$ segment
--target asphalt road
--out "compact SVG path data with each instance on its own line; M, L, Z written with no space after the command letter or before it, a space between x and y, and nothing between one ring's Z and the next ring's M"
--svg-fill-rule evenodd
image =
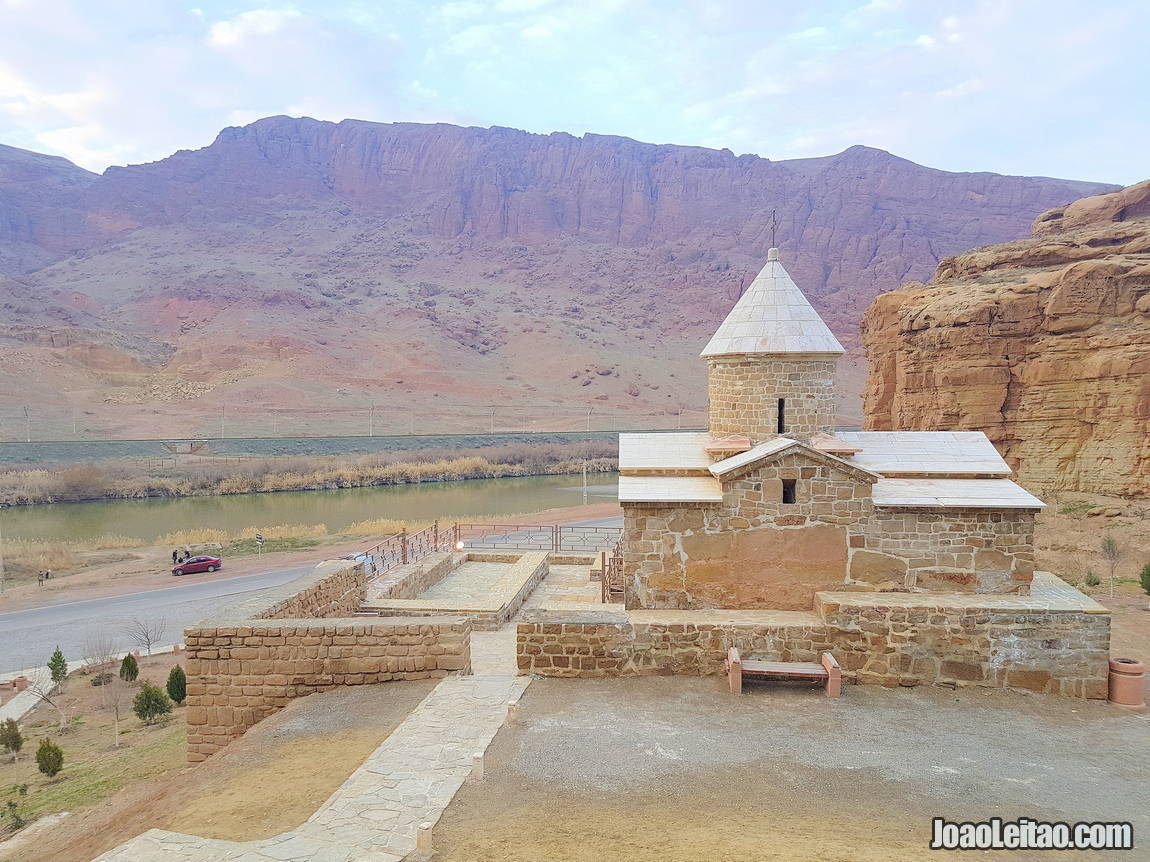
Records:
M57 644L69 660L81 658L86 639L96 632L110 632L122 641L118 646L126 651L134 646L123 634L124 623L135 617L151 620L163 618L167 632L161 643L171 643L181 639L184 628L197 622L234 597L248 598L255 591L280 585L312 570L314 563L292 568L279 569L242 577L212 581L209 574L183 576L178 586L124 595L65 603L0 615L0 673L32 667L46 662ZM622 526L621 517L586 521L573 526Z
M70 661L81 657L85 640L95 632L110 632L121 640L120 648L126 650L134 647L122 633L125 622L136 616L149 620L164 619L167 631L162 643L181 641L184 628L200 620L233 597L248 597L254 591L280 585L312 570L315 564L301 566L223 580L207 580L211 575L186 575L179 586L124 595L65 603L0 615L0 672L23 669L45 662L58 644Z

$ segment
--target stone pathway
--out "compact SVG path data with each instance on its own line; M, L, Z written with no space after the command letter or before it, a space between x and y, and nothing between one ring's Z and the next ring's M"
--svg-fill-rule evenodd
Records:
M471 637L472 676L447 676L414 710L306 823L275 838L252 842L223 841L153 829L98 857L97 862L338 862L399 862L414 851L419 824L436 822L473 769L473 756L484 751L507 718L507 704L519 700L532 678L516 675L516 624L514 620L494 631L473 631ZM599 605L599 584L588 581L588 566L554 566L523 607ZM507 564L465 563L491 568L471 571L467 580L480 586L507 569Z
M223 841L152 829L97 858L103 862L289 862L399 862L415 849L418 825L436 822L472 770L474 754L483 752L507 718L507 703L518 700L532 679L515 675L515 625L508 625L497 631L472 634L472 676L452 675L442 681L304 825L271 839L254 842Z

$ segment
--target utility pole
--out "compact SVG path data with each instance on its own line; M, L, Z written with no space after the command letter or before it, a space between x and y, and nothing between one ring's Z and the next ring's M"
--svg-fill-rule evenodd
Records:
M3 594L5 587L5 570L3 548L2 519L2 515L5 504L0 501L0 595Z
M591 419L594 409L594 405L588 409L586 420L586 431L590 433L591 427Z
M495 430L495 418L496 408L492 406L490 417L490 434L494 436Z
M73 439L78 439L77 409L73 406L72 413Z
M682 416L683 408L680 404L678 410L677 429L681 430L682 426Z
M225 435L225 405L221 404L220 407L220 430L219 437L222 439Z
M26 420L26 442L31 443L31 428L30 411L28 405L23 408Z
M369 432L368 436L373 438L374 434L374 415L375 405L371 405L369 409Z

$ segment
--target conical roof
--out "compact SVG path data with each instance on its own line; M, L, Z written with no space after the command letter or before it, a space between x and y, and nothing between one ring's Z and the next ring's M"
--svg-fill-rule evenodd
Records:
M702 357L738 354L842 354L844 349L808 301L778 260L778 249L772 248L768 253L767 263L744 293L701 353Z

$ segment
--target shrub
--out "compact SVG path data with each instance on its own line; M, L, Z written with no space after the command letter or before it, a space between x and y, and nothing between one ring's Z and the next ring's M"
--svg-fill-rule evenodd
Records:
M63 681L67 676L67 662L58 645L47 665L52 681L57 684Z
M1148 563L1141 569L1139 577L1141 588L1150 596L1150 563Z
M28 816L23 806L24 799L27 795L28 787L27 783L13 786L17 799L8 799L2 812L4 817L8 822L8 826L11 831L17 831L27 825L29 821Z
M138 678L139 672L138 664L133 654L129 653L123 657L119 672L120 678L127 682L133 682Z
M166 691L171 700L177 704L182 704L186 697L186 676L181 666L177 665L170 670L166 685Z
M41 742L36 755L37 764L40 772L49 777L53 777L59 773L63 767L64 757L62 749L48 738L44 738Z
M172 712L172 703L168 696L163 690L149 682L144 682L142 688L133 700L133 712L140 720L149 725L153 724L161 717Z
M1088 569L1084 574L1083 582L1086 587L1096 587L1101 584L1101 580L1093 571Z
M12 754L14 760L21 749L24 741L24 738L15 719L9 718L0 723L0 744L8 753Z

